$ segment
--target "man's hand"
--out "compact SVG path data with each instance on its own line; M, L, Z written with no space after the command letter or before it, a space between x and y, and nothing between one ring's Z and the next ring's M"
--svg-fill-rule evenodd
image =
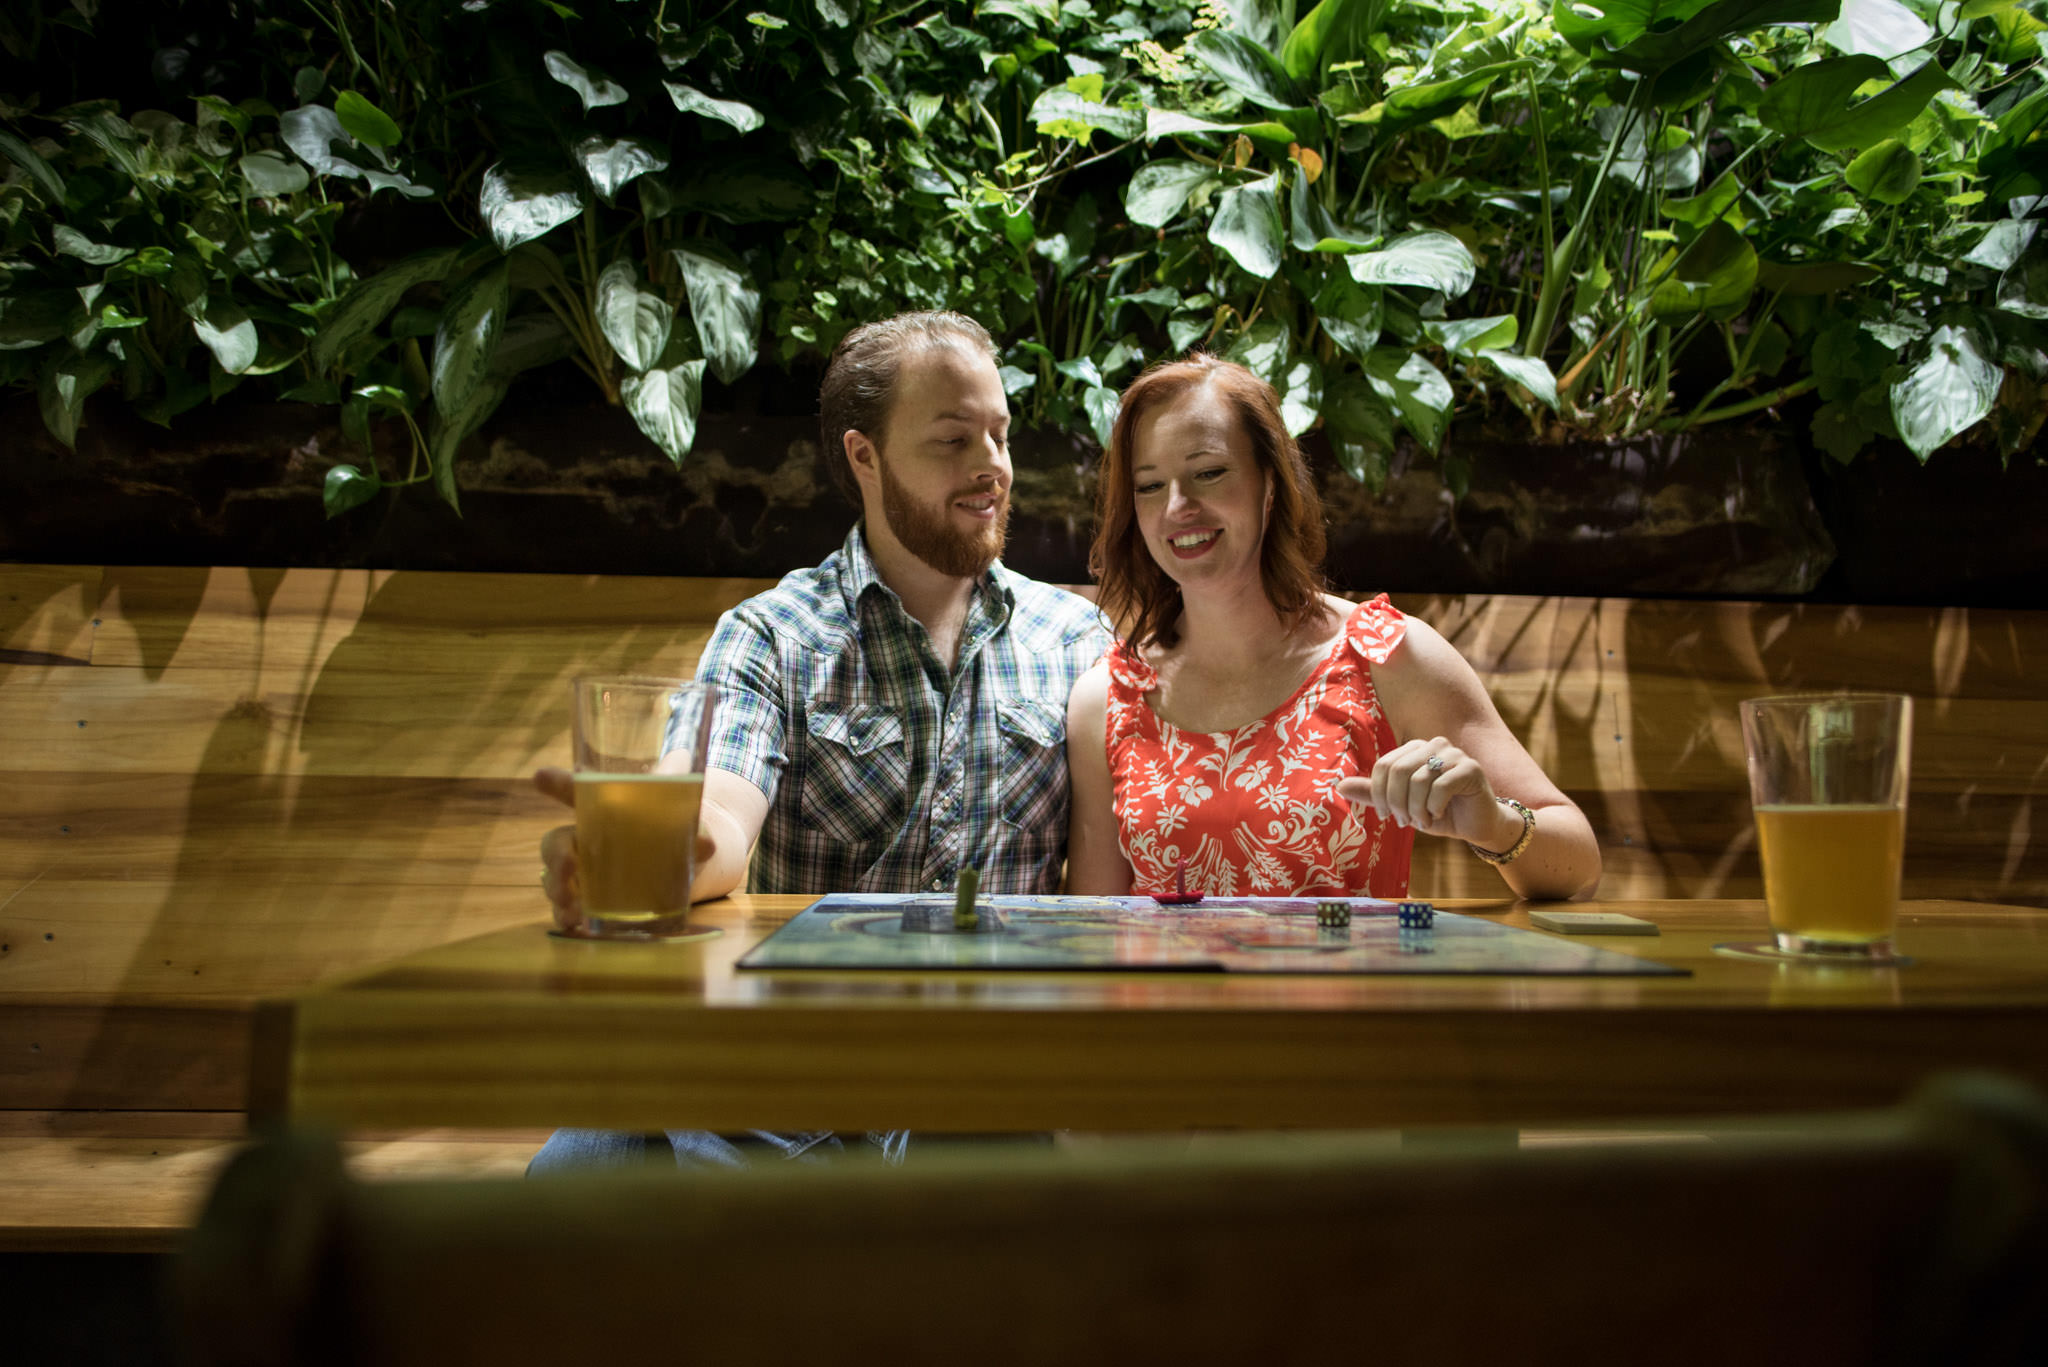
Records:
M574 824L550 829L541 839L542 887L551 902L556 928L564 932L575 932L583 922ZM568 770L548 766L535 772L532 780L537 790L573 809L575 800L574 777ZM700 828L695 847L695 866L701 870L716 851L714 839Z
M582 917L576 855L574 824L553 828L543 836L540 847L543 866L541 884L552 905L557 930L571 932L581 927ZM573 809L575 798L573 776L568 770L550 767L538 770L533 777L535 789Z

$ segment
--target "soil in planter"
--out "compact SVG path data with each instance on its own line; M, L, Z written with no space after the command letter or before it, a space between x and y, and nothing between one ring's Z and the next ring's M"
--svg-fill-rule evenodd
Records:
M1965 445L1935 452L1924 464L1901 444L1881 441L1846 466L1814 453L1808 457L1813 494L1837 540L1841 556L1816 595L1832 601L2037 608L2048 606L2048 468L2030 450L2005 461L1990 447Z
M0 469L0 557L27 562L361 566L385 568L770 577L816 562L840 544L854 517L818 462L814 418L770 411L780 391L730 395L758 411L704 415L694 451L677 469L637 431L623 410L518 393L462 452L460 518L423 485L328 520L319 487L331 465L364 458L342 442L332 410L296 405L230 404L193 411L169 434L112 405L93 404L75 455L48 438L27 395L7 403L0 419L29 437ZM1346 591L1793 595L1810 591L1831 555L1795 460L1756 435L1570 447L1516 447L1460 431L1477 467L1468 497L1453 499L1436 460L1404 447L1378 493L1339 471L1317 433L1304 441L1329 510L1331 580ZM1010 565L1053 582L1084 583L1093 516L1093 447L1068 433L1018 433ZM379 431L381 468L402 469L402 427Z

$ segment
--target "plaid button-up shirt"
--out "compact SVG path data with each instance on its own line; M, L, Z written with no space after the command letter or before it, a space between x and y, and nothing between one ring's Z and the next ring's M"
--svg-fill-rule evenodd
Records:
M748 890L761 893L903 892L951 889L960 867L976 867L986 892L1056 892L1065 854L1070 793L1065 752L1065 708L1072 685L1102 655L1110 639L1092 603L995 565L976 582L955 665L949 670L934 652L926 632L878 576L858 525L838 552L723 615L699 662L697 678L718 686L719 700L707 766L735 773L763 791L770 803L749 873Z

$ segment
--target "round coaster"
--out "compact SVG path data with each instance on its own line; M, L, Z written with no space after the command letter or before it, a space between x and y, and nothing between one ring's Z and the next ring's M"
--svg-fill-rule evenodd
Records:
M1807 966L1893 968L1910 966L1914 961L1909 957L1893 954L1882 957L1811 953L1795 953L1783 950L1771 941L1754 942L1730 942L1713 945L1714 952L1730 957L1761 962L1794 964Z
M547 933L550 937L595 944L613 943L622 944L655 944L670 945L702 941L721 936L725 932L720 927L690 927L680 932L668 934L593 934L583 930L567 931L558 928L550 929Z

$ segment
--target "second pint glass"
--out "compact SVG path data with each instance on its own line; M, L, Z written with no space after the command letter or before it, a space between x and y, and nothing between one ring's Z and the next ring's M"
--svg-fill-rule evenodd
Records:
M1768 911L1778 948L1788 953L1877 960L1892 958L1901 876L1912 725L1912 699L1894 694L1769 696L1740 704Z

